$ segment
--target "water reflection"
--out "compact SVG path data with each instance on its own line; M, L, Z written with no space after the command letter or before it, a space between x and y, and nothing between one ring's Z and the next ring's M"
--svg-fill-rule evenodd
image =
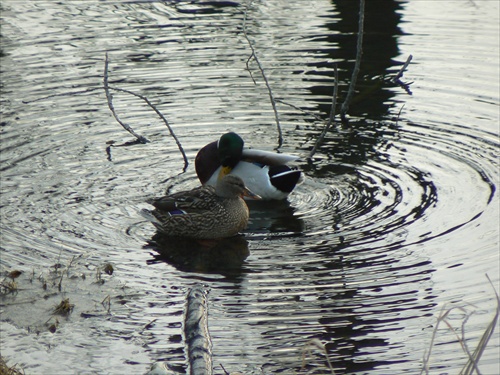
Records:
M356 87L356 92L348 115L376 119L384 118L395 104L391 99L395 94L393 89L395 85L384 79L384 75L395 74L399 69L399 65L394 59L399 56L398 37L403 34L399 26L404 2L395 0L385 1L367 1L365 5L365 12L362 61ZM347 92L347 88L350 82L356 56L359 6L359 2L347 0L336 0L331 2L335 11L331 13L325 27L326 31L323 37L315 39L319 42L328 41L328 45L337 46L327 50L329 58L338 64L339 78L339 92L338 103L342 103ZM319 73L327 79L310 78L306 76L305 81L318 84L310 87L311 93L316 97L331 97L334 79L334 73L332 67L322 62L308 64L320 68L320 72L309 72L317 77ZM326 114L330 112L331 100L325 99L324 103L318 105L319 111Z
M155 251L159 254L153 255L154 259L148 262L155 262L164 261L185 272L208 273L216 273L234 276L241 272L241 268L245 260L250 254L247 241L244 236L240 235L235 236L218 240L196 240L187 238L175 237L171 237L156 233L146 247Z
M275 236L297 235L302 234L305 228L303 219L296 214L296 208L288 201L255 201L246 201L250 211L250 219L248 227L246 231L254 235L269 233Z
M423 292L414 286L424 284L430 279L430 275L434 270L430 261L424 260L418 263L406 264L407 260L380 254L361 260L349 257L340 257L337 265L331 268L343 275L341 285L330 290L322 290L322 282L318 283L318 301L324 313L318 321L324 329L321 339L325 341L327 350L335 354L331 359L336 371L343 373L358 373L406 362L405 355L388 357L375 361L368 359L375 354L390 350L398 351L392 337L405 329L405 320L422 317L435 306L435 292L430 288ZM402 285L402 278L411 285Z
M240 3L226 0L221 1L217 0L215 1L204 1L200 2L186 1L173 1L171 5L181 14L183 13L200 15L201 14L216 14L225 12L227 8L240 7L241 5Z

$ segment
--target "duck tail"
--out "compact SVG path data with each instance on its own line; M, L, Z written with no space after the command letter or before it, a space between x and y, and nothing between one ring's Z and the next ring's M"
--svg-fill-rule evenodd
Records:
M279 166L271 166L269 169L269 175L271 183L275 187L279 190L288 193L290 193L301 180L302 174L300 170L294 169L284 165Z
M160 224L161 226L161 221L154 216L153 212L147 209L143 209L139 211L140 215L143 217L147 220L156 225L156 224Z

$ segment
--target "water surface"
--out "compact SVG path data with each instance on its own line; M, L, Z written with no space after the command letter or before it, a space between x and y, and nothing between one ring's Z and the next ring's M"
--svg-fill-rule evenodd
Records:
M472 350L495 313L495 295L485 275L499 288L498 201L498 82L498 3L493 1L433 2L386 1L367 4L363 63L350 113L351 127L334 126L311 164L299 162L307 177L285 203L251 205L251 222L243 237L231 238L209 253L196 251L191 243L150 245L155 229L138 214L149 197L198 186L193 164L197 150L228 130L239 132L250 146L271 151L279 147L278 134L266 87L254 60L245 68L251 52L243 33L244 6L235 2L3 2L2 6L1 271L21 270L17 292L1 296L2 356L23 366L27 374L145 373L152 362L165 361L177 372L187 373L182 326L185 298L190 286L202 283L209 292L209 327L213 342L214 372L235 371L251 374L326 372L326 357L310 343L319 339L337 373L419 373L441 307L457 307L449 320L459 331L465 317L467 343ZM307 3L284 1L254 2L247 11L246 29L276 97L294 106L278 103L284 141L278 151L307 156L328 118L333 86L333 63L338 63L340 102L350 79L356 50L357 2L316 0ZM184 172L182 156L163 122L137 97L114 91L114 105L121 118L152 142L139 145L111 116L102 87L105 52L109 53L109 83L145 96L168 118L191 162ZM452 332L442 325L430 363L433 373L457 373L468 360ZM479 365L483 373L499 373L499 336L495 334ZM402 80L410 84L411 95L390 80L411 53L414 59ZM51 311L65 297L75 306L70 316L52 316ZM104 272L107 264L114 266L112 276ZM54 334L48 326L58 323Z

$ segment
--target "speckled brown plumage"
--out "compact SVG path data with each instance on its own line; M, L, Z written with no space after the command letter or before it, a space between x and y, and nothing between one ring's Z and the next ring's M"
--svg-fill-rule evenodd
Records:
M243 181L236 176L228 175L218 182L217 187L207 186L201 187L156 199L151 202L156 208L150 212L156 220L152 221L158 231L170 236L177 236L201 239L212 239L228 237L236 234L247 226L249 215L248 208L241 195L252 195L244 185Z

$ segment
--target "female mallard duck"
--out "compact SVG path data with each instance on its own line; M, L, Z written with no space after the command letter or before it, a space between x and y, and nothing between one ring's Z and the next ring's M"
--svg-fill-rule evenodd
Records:
M199 239L214 239L230 237L247 227L249 216L248 208L241 196L248 196L255 199L261 198L250 191L239 177L232 175L228 175L219 180L215 186L204 186L160 198L153 199L150 203L156 208L152 211L142 210L143 215L154 224L160 233L170 236L188 237Z
M281 200L286 199L301 179L301 172L286 165L286 164L298 158L294 156L252 149L244 149L244 140L234 132L230 132L221 136L219 140L204 146L198 153L195 160L195 167L198 177L203 185L215 185L217 180L230 173L240 177L248 188L263 199L274 199Z

